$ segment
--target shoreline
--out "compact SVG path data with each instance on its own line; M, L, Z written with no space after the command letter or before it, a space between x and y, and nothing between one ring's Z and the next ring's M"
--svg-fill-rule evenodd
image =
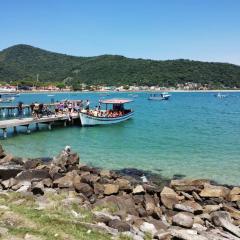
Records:
M75 93L101 93L99 94L104 93L143 93L162 92L170 92L175 93L173 92L180 93L207 93L226 92L230 92L228 93L236 92L240 92L240 89L232 90L234 89L228 90L188 90L170 90L164 89L166 90L145 90L131 91L125 90L127 91L28 91L18 92L16 93L24 94L34 94L55 93L59 94L60 93L64 94ZM0 92L0 94L16 94L14 93L12 93Z
M58 234L68 234L69 238L63 237L59 239L82 239L72 236L72 231L67 231L72 225L77 226L79 231L89 234L83 239L95 239L91 234L98 236L104 235L103 239L134 239L141 240L148 239L169 240L173 239L194 240L204 240L213 239L224 240L229 239L234 240L240 238L240 186L234 186L218 185L206 179L171 179L167 182L160 179L160 183L154 183L151 179L147 179L143 172L135 172L135 177L118 172L91 167L82 163L78 155L67 148L48 162L44 162L42 158L34 159L25 159L6 154L0 144L0 175L1 179L0 200L2 204L0 208L0 219L4 227L4 235L13 230L5 222L14 222L13 227L21 228L23 221L16 221L23 212L22 218L30 214L32 223L36 222L39 217L47 215L51 221L58 221L59 225L65 224L61 232L51 224L51 232L59 231ZM31 234L39 236L38 240L45 240L48 233L37 230L28 222L28 231L19 233ZM41 222L43 228L47 227ZM26 237L17 239L26 239Z

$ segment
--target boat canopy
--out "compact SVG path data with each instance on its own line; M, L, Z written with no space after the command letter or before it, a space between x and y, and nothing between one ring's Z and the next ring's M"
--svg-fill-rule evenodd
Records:
M107 104L123 104L131 102L133 102L133 100L129 99L107 99L105 100L100 100L100 103Z

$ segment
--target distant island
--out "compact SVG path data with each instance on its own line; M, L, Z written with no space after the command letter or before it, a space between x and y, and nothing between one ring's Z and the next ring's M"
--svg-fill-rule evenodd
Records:
M41 87L53 85L60 89L68 87L73 90L81 90L83 89L96 90L101 86L110 86L121 87L128 90L130 86L145 86L149 87L154 86L178 89L183 89L186 87L192 90L225 89L240 89L240 66L226 63L204 62L181 59L160 61L143 59L135 59L117 55L104 55L92 57L79 57L56 53L44 50L29 45L19 44L0 51L0 81L1 85L11 84L19 87L30 86Z

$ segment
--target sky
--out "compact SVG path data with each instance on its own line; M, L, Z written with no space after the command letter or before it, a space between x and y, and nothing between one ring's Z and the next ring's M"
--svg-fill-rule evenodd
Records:
M183 58L195 60L232 63L240 65L240 0L114 0L0 0L0 50L16 44L26 44L52 51L77 56L95 56L105 54L116 54L128 57L162 60Z

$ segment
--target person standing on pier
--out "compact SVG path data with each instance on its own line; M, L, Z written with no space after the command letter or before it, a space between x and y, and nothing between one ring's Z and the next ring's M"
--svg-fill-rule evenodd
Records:
M22 119L23 115L23 103L21 102L20 101L17 108L18 112L18 115L19 119Z

